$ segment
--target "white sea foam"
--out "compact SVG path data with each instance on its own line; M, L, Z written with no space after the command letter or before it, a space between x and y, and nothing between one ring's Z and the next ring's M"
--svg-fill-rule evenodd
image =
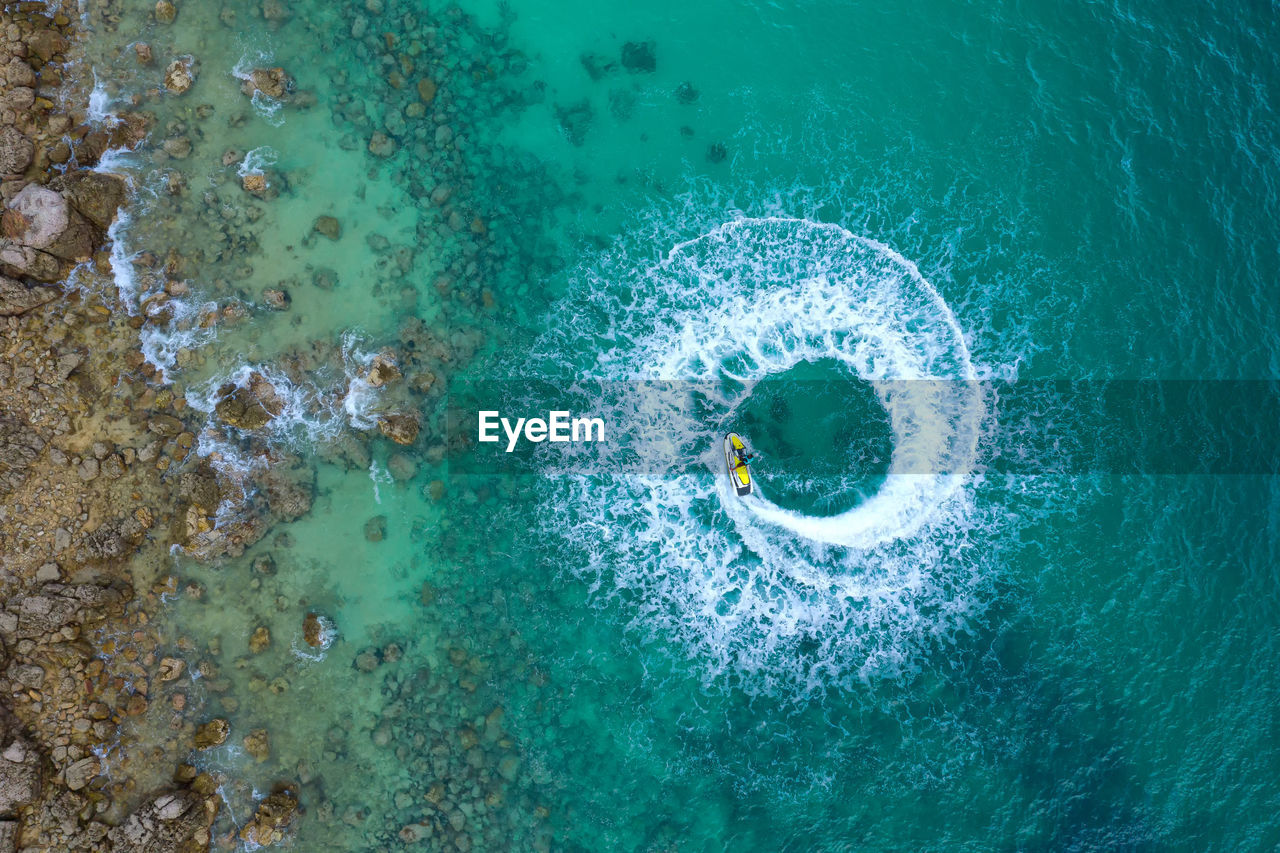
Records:
M261 175L274 166L278 160L278 152L270 146L261 146L251 150L246 154L238 168L237 175L242 178L251 175Z
M626 599L634 628L646 636L672 637L709 663L707 678L732 680L760 690L785 686L803 693L875 678L909 676L927 646L964 630L980 608L987 568L974 555L973 533L989 522L972 501L971 471L986 409L961 329L948 306L914 266L887 246L835 226L794 219L737 219L676 247L656 263L636 262L633 249L609 255L584 276L584 296L565 302L558 323L583 339L554 338L545 356L605 344L590 378L605 380L688 380L662 393L622 393L602 404L639 432L666 442L662 455L699 461L682 471L614 474L608 465L562 480L545 522L568 541L578 556L572 570L589 583L601 607ZM806 361L833 360L858 379L873 383L895 435L889 472L880 490L847 512L823 518L778 507L762 492L742 501L733 492L723 468L720 440L756 382Z
M110 95L98 74L95 70L93 74L95 84L88 97L88 107L86 115L89 122L97 124L111 124L119 120L111 109L112 104L114 100Z

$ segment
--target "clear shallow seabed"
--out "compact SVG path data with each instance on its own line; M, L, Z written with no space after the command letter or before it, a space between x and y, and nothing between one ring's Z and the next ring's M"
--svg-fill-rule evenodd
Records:
M164 614L176 648L211 675L187 684L198 717L229 716L231 744L191 759L226 774L226 831L277 781L301 784L297 849L834 850L857 849L1273 849L1280 841L1277 728L1276 478L1119 476L1106 471L982 476L1009 434L966 394L887 407L855 382L846 417L822 382L881 379L1267 378L1277 376L1277 18L1267 9L1129 4L554 3L181 3L174 24L156 24L149 2L86 2L102 121L138 95L158 119L149 146L111 161L135 181L136 207L116 235L120 299L141 313L167 279L186 279L191 293L144 328L148 354L199 403L236 372L265 368L296 405L271 434L316 473L314 508L235 559L206 566L176 555L174 572L205 595L176 595ZM660 396L641 408L622 393L595 402L651 429L673 424L688 465L624 479L586 467L555 477L450 474L443 460L442 386L465 379L698 380L719 385L695 414ZM425 434L412 453L360 435L383 398L348 381L382 345L413 350ZM716 435L738 422L752 424L767 502L737 503L717 479ZM894 478L875 451L832 466L831 449L851 440L947 460L959 478ZM305 96L249 104L235 73L280 64ZM171 58L190 54L199 61L196 85L181 97L151 95ZM247 317L208 333L193 321L204 301L241 300ZM301 642L308 611L331 618L338 639L320 656ZM241 173L263 170L276 197L258 201L240 189ZM829 507L782 460L844 490ZM138 252L186 254L184 268L158 276ZM252 729L269 731L270 756L258 762L238 745ZM912 434L917 410L949 424L936 443ZM262 290L284 286L293 300L287 312L266 308ZM407 110L422 76L438 87L423 111ZM202 448L234 466L236 434ZM311 233L321 214L340 220L337 241ZM397 140L390 158L367 150L378 129ZM151 43L157 62L139 71L132 44ZM268 626L272 647L250 655L249 634ZM167 730L170 712L157 701L144 725Z

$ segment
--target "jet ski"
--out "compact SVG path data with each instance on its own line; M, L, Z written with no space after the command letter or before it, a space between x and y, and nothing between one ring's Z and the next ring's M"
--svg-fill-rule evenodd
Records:
M753 487L751 476L748 465L739 458L739 452L746 452L746 447L740 436L736 433L728 433L724 440L724 446L725 460L730 478L738 496L747 496L752 493Z

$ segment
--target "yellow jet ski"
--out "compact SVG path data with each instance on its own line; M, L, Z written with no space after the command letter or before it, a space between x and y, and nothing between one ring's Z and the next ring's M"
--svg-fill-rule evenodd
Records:
M728 433L724 440L725 459L729 475L738 496L746 496L752 493L753 486L748 464L740 458L739 453L746 453L746 447L740 436L736 433Z

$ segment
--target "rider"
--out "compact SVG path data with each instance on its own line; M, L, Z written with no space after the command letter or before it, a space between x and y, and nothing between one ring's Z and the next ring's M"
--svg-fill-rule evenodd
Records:
M735 453L737 460L740 465L746 465L753 460L757 458L758 454L751 452L745 445L741 448L736 450Z

